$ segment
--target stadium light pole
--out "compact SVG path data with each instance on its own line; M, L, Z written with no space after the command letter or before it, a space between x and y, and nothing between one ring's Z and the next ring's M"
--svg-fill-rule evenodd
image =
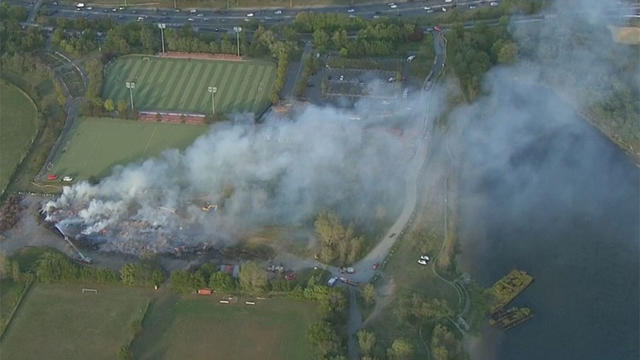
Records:
M135 82L133 81L126 81L125 84L126 88L128 88L130 93L131 109L134 110L134 106L133 99L132 91L135 87Z
M214 95L217 91L217 87L209 86L208 88L208 92L211 93L212 105L212 115L215 115L215 106Z
M166 24L164 23L159 23L158 26L161 31L162 50L163 56L165 52L165 48L164 39L163 31L166 27Z
M239 38L239 34L242 30L242 27L238 26L234 26L233 29L236 34L237 46L237 55L239 58L240 54Z

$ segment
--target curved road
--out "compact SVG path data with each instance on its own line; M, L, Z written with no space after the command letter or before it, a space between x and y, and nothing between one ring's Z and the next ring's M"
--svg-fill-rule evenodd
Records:
M429 153L428 148L432 134L432 120L430 117L430 103L432 98L429 94L434 83L443 70L446 56L444 39L439 32L432 32L434 39L434 46L436 55L431 72L425 81L423 90L427 101L427 105L425 117L422 126L422 136L419 137L414 157L412 158L406 174L406 183L405 204L399 216L387 232L383 239L362 259L353 265L355 272L350 278L360 282L368 282L374 274L373 265L376 263L382 263L389 253L391 249L403 232L410 221L415 211L417 200L418 185L420 174Z

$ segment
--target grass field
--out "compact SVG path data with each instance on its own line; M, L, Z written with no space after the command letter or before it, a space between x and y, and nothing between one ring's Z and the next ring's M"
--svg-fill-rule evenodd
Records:
M3 80L0 80L0 194L4 191L17 166L29 149L33 139L37 133L38 127L40 123L37 114L37 109L31 99L19 89L13 85Z
M209 129L206 125L194 125L151 123L111 118L79 118L75 124L61 151L56 157L51 172L63 176L70 176L80 179L85 179L91 176L100 177L106 175L114 165L123 164L156 155L169 148L184 148Z
M140 110L157 110L205 113L211 113L211 96L208 90L209 86L216 86L215 104L217 113L234 112L253 112L258 113L265 109L269 102L269 97L275 78L275 64L264 61L225 61L159 58L147 56L125 56L117 60L106 69L105 84L103 90L103 99L124 100L129 102L130 98L125 82L132 79L136 84L133 93L135 107Z
M129 325L134 319L140 319L141 312L150 297L152 291L119 287L98 286L99 294L81 294L82 285L51 285L37 284L28 293L0 344L0 358L5 359L115 359L116 351L130 338Z
M281 298L264 300L251 307L243 304L221 305L212 297L196 297L196 295L182 297L167 295L152 304L144 321L142 334L134 343L132 348L136 359L264 359L310 359L314 349L306 339L306 331L309 325L318 319L319 313L313 303L293 301Z

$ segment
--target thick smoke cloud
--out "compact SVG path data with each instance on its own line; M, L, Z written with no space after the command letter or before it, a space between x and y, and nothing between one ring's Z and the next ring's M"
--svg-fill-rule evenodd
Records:
M597 358L638 359L638 260L640 177L631 160L578 115L594 105L609 99L620 82L627 79L637 89L640 83L638 48L616 44L612 39L608 26L621 23L622 15L629 10L613 1L556 1L545 22L532 24L512 23L511 31L519 47L520 61L513 65L494 68L484 78L482 95L472 104L460 107L451 114L451 143L464 149L456 154L463 162L460 174L460 189L462 268L487 286L515 267L534 273L537 283L523 294L520 301L533 308L537 318L518 329L519 334L507 334L497 349L472 354L478 359L558 359ZM616 121L635 121L639 119L624 118Z
M413 140L424 120L424 100L417 93L415 98L403 99L399 97L387 104L368 101L358 103L354 110L341 110L331 107L308 106L291 120L271 115L262 124L230 123L217 125L184 151L168 150L158 157L114 169L113 173L95 186L85 182L64 189L61 197L45 205L46 216L64 232L71 235L78 233L92 242L101 242L101 249L137 253L142 250L167 251L181 245L212 244L235 239L239 233L246 233L264 225L290 225L309 224L317 212L326 209L335 210L345 218L365 227L376 221L387 221L404 199L404 168L413 148Z

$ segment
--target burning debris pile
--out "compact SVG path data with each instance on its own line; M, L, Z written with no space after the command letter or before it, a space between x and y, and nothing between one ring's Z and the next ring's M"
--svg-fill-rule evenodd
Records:
M44 205L43 212L46 220L54 225L65 235L102 250L136 254L143 252L166 253L201 250L211 246L227 244L239 234L267 225L299 224L313 218L318 211L328 208L335 209L346 217L362 222L377 221L374 209L385 206L390 214L402 204L404 191L404 161L411 150L407 141L391 131L368 131L383 124L360 110L360 121L349 120L350 114L331 108L318 108L310 106L294 121L272 118L259 125L219 124L184 151L168 150L158 157L114 169L111 175L95 185L83 181L65 189L59 198ZM390 126L411 131L425 119L418 114L394 121ZM367 111L377 111L371 105ZM416 109L425 107L413 104Z

